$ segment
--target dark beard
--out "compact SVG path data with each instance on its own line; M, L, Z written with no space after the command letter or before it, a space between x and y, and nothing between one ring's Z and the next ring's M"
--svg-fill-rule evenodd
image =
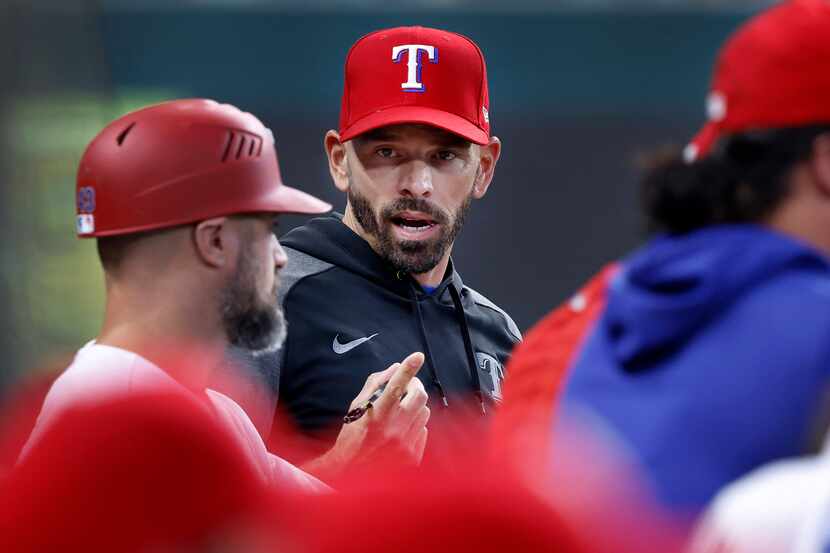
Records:
M449 218L445 213L423 198L400 198L382 208L380 215L376 216L368 199L356 191L355 186L350 184L347 194L350 206L357 221L367 234L376 237L378 244L378 254L399 271L416 274L426 273L436 267L461 230L471 203L472 194L468 195L460 207L456 210L451 226L447 229ZM441 228L437 237L430 240L413 240L397 241L392 234L392 224L390 218L396 214L404 210L418 211L428 214Z
M286 325L283 313L279 305L277 295L278 283L276 279L267 303L259 299L257 292L255 270L252 264L252 256L249 251L243 251L241 257L238 270L222 292L222 320L229 342L233 345L250 351L257 355L275 351L281 347L286 335Z

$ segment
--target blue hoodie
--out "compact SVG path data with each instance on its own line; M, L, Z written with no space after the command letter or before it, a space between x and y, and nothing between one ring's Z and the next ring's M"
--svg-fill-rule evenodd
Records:
M628 258L610 285L606 307L571 367L561 404L566 414L588 413L630 453L664 505L689 515L698 512L721 487L767 461L803 453L830 377L830 265L822 255L802 243L755 225L718 226L679 236L657 238Z

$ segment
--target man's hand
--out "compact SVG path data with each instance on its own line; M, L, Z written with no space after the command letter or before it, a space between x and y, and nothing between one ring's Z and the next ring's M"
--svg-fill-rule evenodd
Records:
M349 468L381 460L416 465L421 461L428 434L426 426L430 413L427 403L427 395L421 382L415 375L423 365L424 354L417 352L410 355L400 363L395 363L385 370L369 376L363 388L350 405L350 410L365 403L382 384L388 383L382 394L361 418L351 423L343 425L333 448L321 457L306 464L303 468L323 479L329 479L337 476Z

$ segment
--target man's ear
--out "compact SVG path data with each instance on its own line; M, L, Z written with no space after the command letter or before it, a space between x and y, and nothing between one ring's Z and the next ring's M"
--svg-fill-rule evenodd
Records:
M490 138L489 144L479 146L479 168L476 175L473 190L473 198L480 199L486 194L494 175L496 165L500 155L501 145L499 138L494 136Z
M810 168L816 183L823 194L830 197L830 133L826 133L819 136L814 140L813 147L813 154L811 159Z
M326 134L324 140L324 146L328 159L330 172L336 188L342 192L347 192L349 184L349 178L347 154L346 145L341 141L338 133L333 130L329 130Z
M229 221L227 217L218 217L202 221L195 226L193 233L194 246L199 259L208 266L217 268L225 266L234 259L234 253L238 248L237 239L229 229Z

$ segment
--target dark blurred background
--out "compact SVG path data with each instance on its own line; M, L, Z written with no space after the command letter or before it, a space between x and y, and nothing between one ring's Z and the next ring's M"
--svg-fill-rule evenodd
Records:
M493 185L484 200L476 203L453 256L466 281L507 310L525 331L602 265L636 247L646 235L638 209L638 158L664 144L683 145L701 123L710 70L719 44L740 21L771 2L748 1L627 0L422 0L411 2L323 0L62 1L48 2L0 1L0 353L0 394L14 380L74 351L96 334L102 313L103 286L93 242L74 238L74 173L84 146L107 121L142 105L172 98L207 97L236 105L261 117L275 132L285 181L331 201L341 212L345 202L331 184L322 147L323 132L337 126L344 56L355 39L377 28L407 24L434 26L467 34L480 45L486 57L490 82L492 128L505 145ZM285 230L302 222L301 218L289 218Z

